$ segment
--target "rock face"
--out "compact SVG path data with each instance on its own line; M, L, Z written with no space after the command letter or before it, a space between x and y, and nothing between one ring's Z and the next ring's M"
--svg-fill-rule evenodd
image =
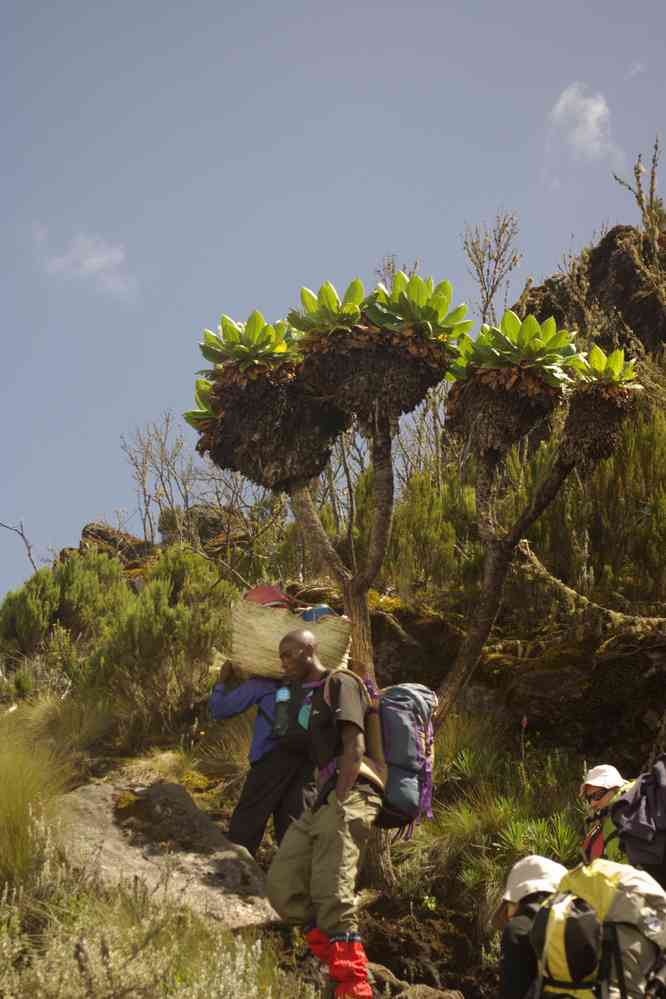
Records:
M229 929L272 924L278 919L265 897L263 873L245 849L230 842L208 816L198 808L180 785L163 783L144 788L115 787L107 784L88 784L63 797L64 843L69 861L94 872L107 884L143 882L149 891L219 920Z
M562 274L554 275L530 290L524 304L527 312L534 312L540 321L553 314L559 324L580 329L586 327L583 307L598 306L607 328L597 330L603 347L612 348L615 336L622 346L632 347L626 342L627 328L649 353L658 351L666 341L666 313L653 289L646 284L638 269L632 252L638 252L649 260L649 249L639 231L633 227L618 225L607 232L596 246L591 249L584 264L584 281L578 292L584 299L579 301ZM666 263L666 233L660 243L661 267ZM619 324L614 320L615 315L622 320Z
M103 523L93 522L84 526L82 530L79 551L83 552L91 548L118 557L125 566L143 561L155 551L155 546L150 543L132 535L114 528L110 525Z

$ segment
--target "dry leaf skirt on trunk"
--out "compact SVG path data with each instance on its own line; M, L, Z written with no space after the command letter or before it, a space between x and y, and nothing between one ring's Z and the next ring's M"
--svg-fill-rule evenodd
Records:
M621 433L623 420L635 402L636 397L635 392L621 387L606 386L601 384L578 389L572 396L565 426L565 447L577 462L584 461L596 462L610 456L618 445Z
M300 377L278 381L261 374L244 382L218 382L211 393L212 403L218 419L199 441L198 450L202 453L209 451L211 459L218 467L238 471L261 486L276 491L287 490L292 483L306 481L320 475L328 462L334 441L351 421L333 402L317 397Z
M528 394L519 383L508 388L503 385L494 386L484 381L477 375L464 382L456 382L451 390L447 411L447 430L469 443L473 451L482 455L490 451L503 455L516 443L551 414L558 400L558 392L546 386L538 393Z
M348 331L339 331L310 337L301 376L323 396L332 399L350 415L356 415L363 421L369 421L378 401L392 420L404 413L412 411L425 397L429 390L443 379L447 356L444 346L430 342L424 337L411 331L395 333L360 326Z

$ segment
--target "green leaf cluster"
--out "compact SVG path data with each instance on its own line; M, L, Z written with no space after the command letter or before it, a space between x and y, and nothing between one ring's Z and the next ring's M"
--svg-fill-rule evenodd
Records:
M267 323L261 312L254 310L245 323L233 321L229 316L223 315L216 333L210 330L204 330L200 348L204 358L216 366L233 363L243 372L255 364L274 365L281 364L287 361L300 361L298 350L298 333L283 319L273 324Z
M302 310L293 310L288 313L288 322L294 327L304 333L325 333L337 330L348 330L360 322L365 295L364 285L358 277L349 284L341 299L333 284L329 281L323 282L317 295L307 287L301 287L300 295Z
M583 355L576 359L575 366L579 378L584 382L591 384L600 383L635 390L643 388L637 381L637 373L635 369L636 360L625 361L625 354L623 349L616 349L608 355L595 343L587 355Z
M213 383L203 378L199 378L195 384L195 400L197 407L195 410L186 411L183 416L188 424L197 430L201 430L207 422L216 418L211 406L211 392L213 387Z
M366 302L365 312L369 321L382 329L394 332L401 332L408 326L430 339L438 341L454 341L468 334L474 323L466 319L467 305L463 303L451 309L453 289L450 282L442 281L435 285L432 276L424 279L417 275L407 276L402 270L395 274L390 291L380 282Z
M511 310L506 310L499 327L483 324L476 341L466 336L458 341L459 358L450 368L449 376L451 380L465 380L479 370L503 369L512 367L530 370L549 386L559 388L574 380L566 369L575 369L583 357L578 351L574 341L575 333L562 329L558 330L555 319L551 317L540 323L532 313L522 320Z

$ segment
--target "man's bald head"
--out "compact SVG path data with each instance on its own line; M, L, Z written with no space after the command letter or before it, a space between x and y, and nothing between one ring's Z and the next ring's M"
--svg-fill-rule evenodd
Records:
M284 636L280 643L280 649L285 645L298 649L312 650L316 652L318 649L318 644L317 639L313 632L307 629L298 629L290 632Z
M279 647L279 654L283 668L288 678L302 682L313 681L319 678L324 669L319 659L317 638L313 632L307 629L298 629L290 632L282 638Z

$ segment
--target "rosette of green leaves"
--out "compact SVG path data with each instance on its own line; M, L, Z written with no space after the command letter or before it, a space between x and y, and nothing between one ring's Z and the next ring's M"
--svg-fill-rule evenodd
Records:
M365 292L363 284L359 278L355 278L348 286L341 300L335 286L329 280L322 284L317 295L307 287L301 287L300 296L303 311L293 310L288 313L288 320L293 327L305 333L327 333L336 330L348 330L360 322Z
M202 378L196 381L195 386L195 400L197 408L184 413L183 416L187 423L197 430L202 430L209 421L217 419L211 407L210 400L211 391L213 386L211 382Z
M589 384L601 384L635 390L639 390L643 387L637 382L637 373L635 369L636 359L625 361L625 354L623 349L617 349L607 355L596 343L587 355L580 356L575 363L576 372L582 381Z
M261 312L255 310L245 323L235 322L228 316L222 315L217 334L210 330L204 330L202 340L199 345L205 359L216 366L232 363L243 372L255 364L274 366L289 361L298 362L302 359L298 350L299 332L289 326L289 322L282 320L272 325L266 322Z
M465 319L468 307L464 302L451 310L453 290L450 282L443 281L435 285L432 276L424 279L417 275L408 276L400 270L395 274L390 292L383 283L379 283L366 302L364 310L368 320L374 325L385 330L398 333L410 328L432 340L453 341L468 334L474 323Z
M575 333L562 329L558 330L555 319L551 317L540 323L531 313L522 321L512 310L506 310L499 327L483 324L475 341L467 336L460 339L457 346L458 358L449 368L448 377L452 380L465 380L479 370L517 368L534 374L550 387L561 388L574 380L567 369L576 369L583 356L579 352L575 344Z

